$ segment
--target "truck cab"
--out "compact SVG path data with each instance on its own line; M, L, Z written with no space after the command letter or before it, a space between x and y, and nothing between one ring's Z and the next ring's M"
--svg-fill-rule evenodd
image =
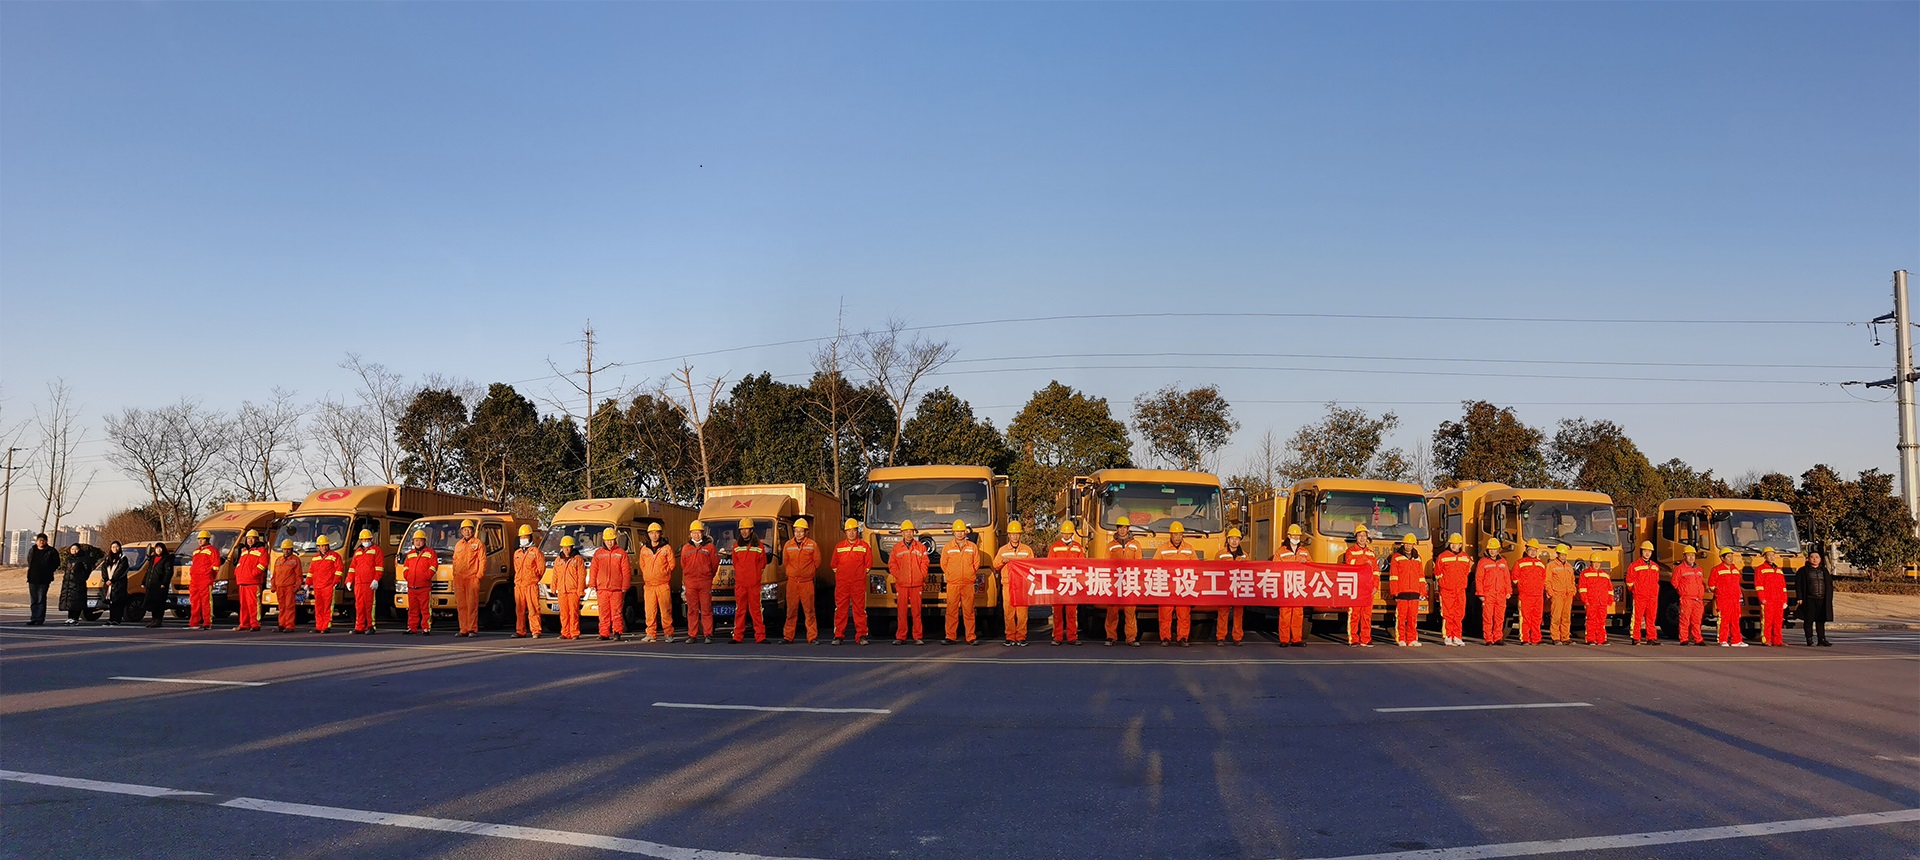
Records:
M282 540L292 540L305 568L317 557L317 538L323 535L341 556L343 567L350 565L360 531L369 531L382 551L384 567L377 589L376 612L384 618L394 618L395 573L406 527L418 518L487 509L489 501L433 490L390 484L364 486L316 489L276 526L267 544L277 553ZM353 604L345 568L332 603L335 614L351 613ZM264 603L277 611L275 594L265 589Z
M1145 558L1152 558L1167 541L1168 528L1177 521L1184 527L1184 543L1196 549L1201 559L1217 559L1225 545L1225 532L1231 522L1245 522L1245 494L1236 488L1224 488L1217 474L1191 471L1124 468L1100 470L1086 476L1076 476L1056 497L1056 511L1061 520L1072 520L1084 538L1091 558L1106 558L1113 542L1113 530L1123 522L1128 525ZM1141 617L1157 616L1155 606L1139 606Z
M615 544L629 554L630 584L622 606L623 621L628 630L639 630L644 610L639 596L643 583L636 552L643 544L649 525L660 523L665 540L677 549L685 543L688 527L695 518L694 509L669 503L637 498L595 498L567 502L557 511L541 545L548 564L539 588L541 613L545 616L559 617L558 599L553 587L552 563L559 556L561 539L568 537L574 538L576 549L589 565L595 552L601 547L604 530L612 527L617 533ZM598 618L598 592L589 583L581 608L581 618ZM681 582L677 559L672 590L680 592Z
M1501 554L1510 565L1522 558L1527 540L1537 540L1546 547L1565 543L1571 550L1567 559L1580 574L1593 565L1607 571L1613 582L1614 599L1609 616L1625 616L1630 610L1624 585L1625 561L1630 550L1622 546L1632 538L1632 514L1616 507L1607 494L1574 490L1515 488L1500 483L1464 481L1429 498L1429 509L1434 512L1436 532L1462 533L1468 548L1477 558L1487 537L1501 541ZM1577 616L1584 614L1584 605L1576 601L1574 611Z
M1790 603L1798 599L1795 571L1805 564L1809 546L1802 542L1791 507L1783 503L1741 498L1684 498L1666 500L1651 516L1641 520L1639 539L1655 543L1655 559L1662 565L1662 584L1658 620L1665 635L1678 635L1678 601L1671 585L1671 568L1683 560L1682 547L1691 546L1700 551L1696 563L1704 573L1718 565L1721 550L1731 548L1742 554L1742 586L1746 596L1743 619L1748 626L1757 624L1762 610L1753 594L1754 567L1766 549L1774 549L1780 556Z
M797 518L806 517L810 522L810 537L822 548L820 564L815 573L815 605L831 600L833 573L831 567L833 546L842 538L842 508L839 498L801 484L709 486L699 516L721 557L713 588L713 608L716 618L735 618L735 575L731 556L738 541L739 522L751 520L754 537L769 550L769 562L762 572L759 597L764 602L786 609L787 593L782 549L793 536L792 525Z
M1420 559L1430 579L1434 549L1425 491L1417 485L1397 482L1339 478L1305 479L1270 498L1252 503L1250 549L1261 560L1271 559L1289 526L1300 525L1311 562L1338 565L1363 524L1367 529L1370 545L1381 561L1375 575L1373 617L1380 620L1392 614L1394 607L1385 585L1391 553L1406 535L1413 534ZM1315 608L1311 616L1317 620L1342 618L1345 610ZM1435 611L1431 587L1421 605L1421 615Z
M415 600L426 600L435 615L449 615L458 612L453 591L452 557L464 522L473 521L476 539L481 541L485 551L483 573L478 587L479 625L487 629L499 629L513 622L513 581L512 558L520 525L539 526L509 513L487 510L420 518L408 527L402 538L401 554L411 547L413 534L425 533L427 546L436 552L438 564L429 593L412 593L403 577L395 577L394 604L397 611L407 610Z
M941 609L948 603L939 550L953 537L953 522L963 520L981 550L980 571L990 574L990 562L1001 546L1010 517L1009 479L983 466L937 466L884 467L868 473L865 537L875 550L866 596L867 609L894 610L898 600L887 562L901 539L900 524L909 520L916 526L917 540L929 550L929 573L923 606ZM976 607L997 607L1001 601L998 585L976 589Z
M296 508L291 501L228 502L221 511L203 519L188 531L187 537L176 550L173 588L176 617L186 617L190 606L189 588L192 554L199 545L198 535L202 530L211 533L213 546L219 551L221 560L212 589L212 608L215 619L223 619L237 609L237 589L234 584L235 547L243 545L243 537L248 530L258 530L264 539L273 534L279 522Z

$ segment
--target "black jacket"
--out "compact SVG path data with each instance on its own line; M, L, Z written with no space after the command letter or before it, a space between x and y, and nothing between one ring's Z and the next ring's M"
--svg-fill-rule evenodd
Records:
M1818 620L1831 622L1833 618L1833 604L1834 582L1831 569L1823 565L1819 567L1805 565L1796 572L1797 593L1799 597L1799 616L1806 620ZM1815 617L1814 613L1819 613L1819 617Z
M169 599L169 592L173 574L174 560L171 552L150 553L142 574L142 583L144 590L144 603L151 608L164 607Z
M110 600L117 605L126 599L128 587L129 564L123 553L110 553L101 560L99 568L105 588Z
M58 551L50 545L44 548L34 547L29 549L27 560L27 582L34 584L49 584L53 581L54 573L61 568L61 557Z
M93 559L84 552L78 555L69 555L63 570L64 576L58 606L59 611L69 611L76 606L84 607L86 581L93 568Z

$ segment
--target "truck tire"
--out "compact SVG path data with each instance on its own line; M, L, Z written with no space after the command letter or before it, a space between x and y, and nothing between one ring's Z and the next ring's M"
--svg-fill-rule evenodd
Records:
M621 613L625 629L629 633L644 634L644 610L642 605L640 592L636 589L629 589L623 601Z
M496 586L481 607L479 623L482 628L490 630L502 629L512 623L513 604L509 596L512 589L508 586Z
M1670 640L1677 639L1679 635L1679 607L1677 594L1669 584L1662 584L1656 612L1656 627L1661 638Z

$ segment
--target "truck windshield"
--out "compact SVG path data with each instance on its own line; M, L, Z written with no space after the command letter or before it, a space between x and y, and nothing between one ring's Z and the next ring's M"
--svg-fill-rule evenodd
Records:
M450 563L453 550L460 537L460 520L436 520L416 523L406 528L400 550L404 552L413 548L413 538L416 533L425 532L427 547L435 551L441 563Z
M1319 534L1331 537L1351 537L1360 525L1366 525L1372 536L1398 540L1410 533L1418 540L1425 540L1428 536L1425 499L1419 495L1341 491L1322 492L1319 501Z
M709 534L721 556L723 561L730 561L733 550L738 543L738 533L737 522L723 527L715 527ZM757 540L771 551L778 551L773 545L772 522L764 520L756 520L752 533Z
M1519 509L1523 527L1522 538L1561 542L1573 546L1619 546L1614 510L1611 505L1576 502L1536 501L1522 504Z
M1155 532L1164 532L1174 522L1181 522L1189 532L1217 532L1222 529L1218 487L1202 485L1120 482L1106 484L1101 493L1104 508L1102 525L1110 529L1121 523Z
M210 530L212 544L218 550L223 561L227 559L230 551L241 535L240 530L217 530ZM192 562L192 554L200 545L197 529L192 539L183 542L180 548L176 551L176 566L189 566Z
M902 521L912 520L920 528L947 527L956 519L963 520L970 526L979 527L990 523L990 486L986 480L928 479L871 483L869 487L867 524L873 528L897 528Z
M348 533L349 523L347 516L310 515L295 516L282 520L269 544L277 549L281 540L292 540L298 553L313 553L318 551L316 540L319 536L325 535L329 542L329 548L345 552L358 543L349 539Z
M560 551L560 542L563 537L573 537L576 543L575 548L580 555L590 560L595 552L602 544L601 535L608 526L603 524L556 524L548 532L542 547L543 553L550 559L557 558ZM630 550L628 531L621 529L615 543L624 550Z
M1734 511L1716 511L1711 516L1718 546L1734 548L1749 552L1757 552L1769 548L1785 553L1799 553L1802 547L1793 516L1789 513Z

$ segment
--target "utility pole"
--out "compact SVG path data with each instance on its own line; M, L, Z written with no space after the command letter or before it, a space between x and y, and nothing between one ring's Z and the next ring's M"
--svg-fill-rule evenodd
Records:
M8 515L10 511L10 493L15 467L13 461L15 453L24 449L10 446L6 451L4 491L0 491L0 556L5 556L5 563L12 564L15 560L11 558L11 546L6 542L7 536Z
M1893 377L1875 382L1844 382L1876 388L1894 388L1896 392L1899 434L1897 449L1899 454L1902 499L1913 518L1920 523L1920 440L1917 436L1914 408L1915 376L1912 351L1911 320L1908 305L1907 270L1896 270L1893 274L1894 309L1891 313L1872 319L1872 323L1891 323L1895 328L1895 368Z

